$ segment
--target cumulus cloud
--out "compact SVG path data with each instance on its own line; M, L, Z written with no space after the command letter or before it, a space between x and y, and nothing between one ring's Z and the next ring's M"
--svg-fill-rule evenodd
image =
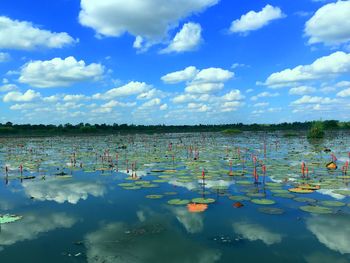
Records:
M343 90L337 93L336 95L339 97L350 97L350 88Z
M57 179L56 177L52 179L47 179L43 181L24 182L23 185L26 195L33 197L37 200L44 201L54 201L58 203L62 203L67 202L73 204L77 204L81 200L86 200L90 194L95 197L103 196L106 191L105 186L95 182L83 182Z
M41 233L45 233L59 228L70 228L76 223L77 219L64 213L50 213L48 214L24 214L23 219L10 224L5 224L1 226L0 245L12 245L18 242L28 240L32 240L37 238Z
M261 240L263 242L267 245L271 245L273 244L280 243L282 240L282 235L272 232L264 227L257 224L253 224L245 222L238 222L233 224L234 232L243 236L243 238L247 239L251 241Z
M127 2L122 0L94 1L96 0L81 0L81 10L79 16L79 21L82 25L93 28L98 35L110 37L118 37L127 32L137 38L133 46L139 48L147 42L159 42L167 36L169 30L177 26L178 21L195 13L199 13L216 4L220 0L172 0L168 1L158 0L136 0Z
M174 38L169 45L169 46L162 50L161 51L160 53L169 53L174 52L178 53L195 50L200 44L202 40L201 35L202 28L201 28L200 24L196 23L192 23L191 22L184 24L181 30L176 34Z
M192 93L203 94L212 93L220 90L224 87L224 83L233 77L234 73L228 70L220 68L216 68L212 67L200 70L199 70L192 66L190 66L183 70L170 73L165 75L161 78L165 83L172 84L183 82L187 81L186 82L187 87L184 89L188 93Z
M348 237L350 233L350 220L348 215L344 214L338 214L334 215L313 216L309 217L306 222L307 227L317 238L319 242L320 242L330 249L338 252L342 254L346 254L350 253L350 241Z
M349 19L350 15L350 1L339 1L327 4L318 9L314 15L306 22L305 27L305 35L309 38L308 43L311 44L319 43L323 43L327 45L337 45L348 42L350 41L350 23Z
M304 96L292 102L292 105L310 104L329 104L336 103L337 101L337 99L332 99L327 97L323 97L315 96L304 95Z
M31 22L14 20L5 16L0 16L0 48L7 49L13 49L30 50L40 48L61 48L72 43L76 42L71 36L64 32L62 33L57 33L46 30L41 29L32 24Z
M282 71L271 74L266 80L265 85L272 86L287 86L298 82L314 80L333 77L337 77L338 75L350 73L350 54L340 51L338 51L326 56L319 58L309 65L300 65L292 69L286 69Z
M88 65L87 66L83 60L78 61L73 57L71 56L64 59L56 58L46 61L36 60L38 61L31 61L23 66L22 66L19 79L20 83L25 83L35 87L41 88L60 87L65 87L77 83L87 81L95 81L102 77L105 68L100 64L94 63Z
M143 94L150 90L151 86L143 82L138 82L132 81L122 86L111 89L104 93L103 94L99 93L93 95L92 98L94 99L98 99L109 100L118 97L122 97L134 95Z
M1 52L0 53L0 63L9 61L10 59L10 55L9 53Z
M19 88L14 84L6 84L2 86L0 86L0 92L6 92L16 90Z
M171 209L172 212L175 216L178 221L183 225L187 232L192 234L194 233L198 233L202 232L204 226L203 219L203 215L202 215L198 213L190 213L186 208L180 207L176 207Z
M260 12L250 11L247 13L241 16L241 18L233 21L230 28L230 32L233 33L248 33L246 32L257 30L269 24L271 21L283 18L285 16L279 7L274 7L270 5L266 5Z
M316 92L316 89L314 87L306 86L301 86L297 87L294 87L289 90L289 94L292 95L304 95Z
M170 73L167 74L161 77L162 81L168 84L174 84L186 81L192 80L196 75L199 71L196 67L192 66L190 66L182 70Z
M273 93L265 91L266 92L262 92L256 95L251 97L250 99L253 101L255 101L259 99L260 98L272 97L276 97L280 95L278 92Z
M34 100L40 97L41 96L39 92L35 92L35 91L30 89L23 93L22 93L18 91L13 91L9 92L3 97L3 101L6 102L29 102Z

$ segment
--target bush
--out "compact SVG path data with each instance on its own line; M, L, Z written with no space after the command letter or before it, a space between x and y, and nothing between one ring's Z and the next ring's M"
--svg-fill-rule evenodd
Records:
M242 132L241 130L235 129L226 129L222 131L224 134L238 134Z
M325 134L324 130L324 126L322 122L320 121L316 121L312 123L311 127L308 132L307 137L310 139L319 139L323 138Z

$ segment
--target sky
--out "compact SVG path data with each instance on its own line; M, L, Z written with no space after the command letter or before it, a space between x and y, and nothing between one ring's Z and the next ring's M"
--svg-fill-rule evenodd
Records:
M279 0L132 0L128 1L118 0L1 0L0 7L0 122L58 124L71 123L185 124L270 123L333 119L350 121L350 1L306 0L291 1Z

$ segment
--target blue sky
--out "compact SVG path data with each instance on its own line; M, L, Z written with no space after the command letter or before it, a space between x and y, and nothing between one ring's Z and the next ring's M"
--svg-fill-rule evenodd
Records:
M296 1L190 0L135 0L131 1L113 0L59 0L53 1L1 0L0 9L0 122L29 123L130 123L139 124L258 123L269 123L326 119L350 120L350 14L350 1L300 0Z

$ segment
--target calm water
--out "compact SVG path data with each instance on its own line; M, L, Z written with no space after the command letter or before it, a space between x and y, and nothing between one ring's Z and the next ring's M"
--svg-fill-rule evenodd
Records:
M21 220L1 225L0 240L0 262L106 262L199 262L203 263L220 262L350 262L350 210L348 193L336 191L349 189L349 178L340 171L349 157L350 134L336 134L321 142L309 143L302 133L299 137L285 138L282 133L245 133L233 136L225 136L214 133L202 134L181 134L89 137L9 138L0 139L1 184L0 189L0 214L11 214L23 216ZM197 197L214 199L202 213L189 212L186 203ZM307 182L321 189L308 194L290 193L288 189ZM324 166L331 160L331 153L323 152L325 146L337 157L338 170L329 172ZM299 208L307 206L325 207L327 214L309 213ZM301 165L303 160L308 168L308 179L301 179ZM261 198L271 200L273 204L267 205L256 204L253 200ZM185 200L183 205L171 205L167 202L173 199ZM254 183L254 158L259 184ZM238 209L233 206L238 199L244 206ZM147 195L159 195L157 199L146 198ZM266 165L266 177L263 176L262 165ZM203 169L205 174L204 187L202 176ZM23 164L23 173L17 168ZM302 201L297 197L311 198Z

